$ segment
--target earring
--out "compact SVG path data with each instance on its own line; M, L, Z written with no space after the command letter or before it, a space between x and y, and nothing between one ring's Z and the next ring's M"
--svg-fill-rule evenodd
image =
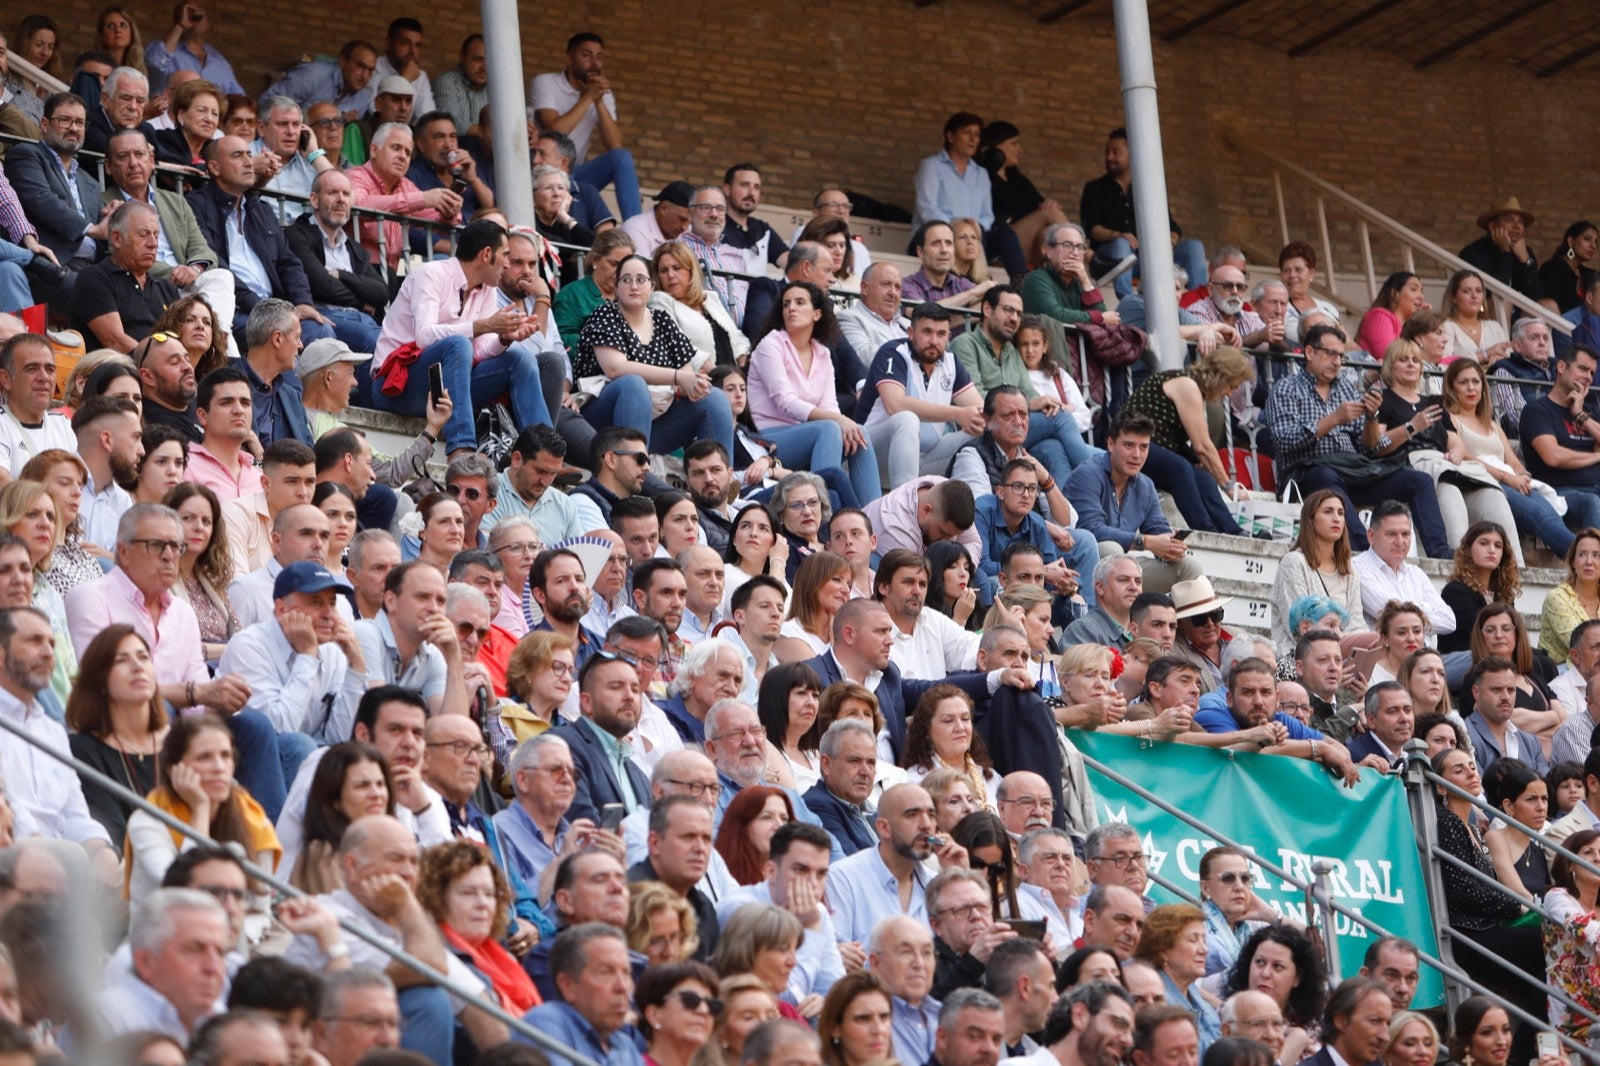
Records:
M1565 257L1569 260L1575 260L1576 258L1574 249L1569 245L1566 250Z

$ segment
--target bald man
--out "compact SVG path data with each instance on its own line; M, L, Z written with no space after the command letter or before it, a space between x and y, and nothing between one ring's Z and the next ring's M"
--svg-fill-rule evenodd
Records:
M931 855L936 855L942 868L967 867L967 851L938 833L932 798L919 785L901 784L885 790L879 804L875 826L880 839L877 847L863 849L832 865L827 880L827 896L834 909L835 928L841 940L866 942L882 921L904 915L927 925L925 898L927 874L921 864Z

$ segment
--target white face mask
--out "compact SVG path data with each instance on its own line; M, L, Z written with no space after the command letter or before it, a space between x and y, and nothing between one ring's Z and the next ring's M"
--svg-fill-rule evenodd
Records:
M1227 296L1216 302L1220 311L1229 316L1236 316L1242 311L1244 302L1243 298L1238 296Z

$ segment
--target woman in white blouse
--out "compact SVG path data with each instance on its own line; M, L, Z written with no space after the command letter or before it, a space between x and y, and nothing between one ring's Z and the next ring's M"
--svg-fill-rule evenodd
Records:
M1487 368L1511 353L1511 346L1505 328L1493 317L1481 276L1472 270L1461 270L1452 275L1446 287L1443 302L1447 316L1446 327L1451 337L1451 357L1474 357Z
M1365 631L1358 578L1353 570L1347 520L1342 499L1335 491L1324 489L1313 493L1305 499L1301 511L1298 537L1291 549L1281 559L1269 598L1272 611L1271 630L1273 642L1281 654L1293 649L1294 637L1288 627L1289 608L1304 595L1323 595L1345 608L1351 618L1347 632Z
M716 292L706 287L700 265L685 244L675 240L666 242L657 248L650 261L657 288L650 298L650 306L665 311L686 335L697 351L711 356L710 363L716 365L743 364L751 349L750 341L737 327L721 298Z

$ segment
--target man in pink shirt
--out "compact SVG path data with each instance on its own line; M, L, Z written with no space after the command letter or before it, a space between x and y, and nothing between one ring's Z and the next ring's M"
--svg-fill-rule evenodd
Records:
M922 555L932 543L949 540L962 545L975 562L982 558L982 542L975 525L976 507L971 488L963 481L937 476L924 476L892 489L886 494L863 505L862 509L871 522L879 556L900 547ZM993 591L980 588L981 597Z
M225 718L240 750L235 769L240 781L275 820L286 793L285 782L310 749L309 738L296 734L278 735L263 715L241 711L250 696L250 686L236 674L212 678L205 663L198 621L190 604L171 593L180 578L179 559L185 541L177 512L161 504L134 504L121 518L115 552L117 566L104 577L76 588L66 597L69 632L80 660L92 641L109 625L130 625L148 644L160 697L179 711L210 709Z
M196 414L204 432L202 442L190 445L186 479L210 488L222 503L262 491L262 476L251 454L242 445L252 436L253 410L251 387L244 373L232 367L222 367L209 374L198 385Z
M429 391L429 367L441 364L444 387L455 405L443 431L448 457L476 450L475 411L507 394L516 425L552 424L542 393L536 353L522 342L534 334L537 323L514 304L498 308L497 286L508 255L507 231L496 222L480 218L461 229L454 258L427 263L410 272L387 312L370 369L358 368L358 376L370 375L370 406L406 415L422 415Z
M369 161L347 172L358 207L379 210L423 220L457 224L460 220L462 197L449 188L441 187L423 191L406 176L414 153L412 129L404 123L392 122L381 125L374 134ZM359 225L360 243L375 261L382 261L394 272L405 249L401 222L393 220L362 220ZM381 249L379 239L380 225L383 236Z

